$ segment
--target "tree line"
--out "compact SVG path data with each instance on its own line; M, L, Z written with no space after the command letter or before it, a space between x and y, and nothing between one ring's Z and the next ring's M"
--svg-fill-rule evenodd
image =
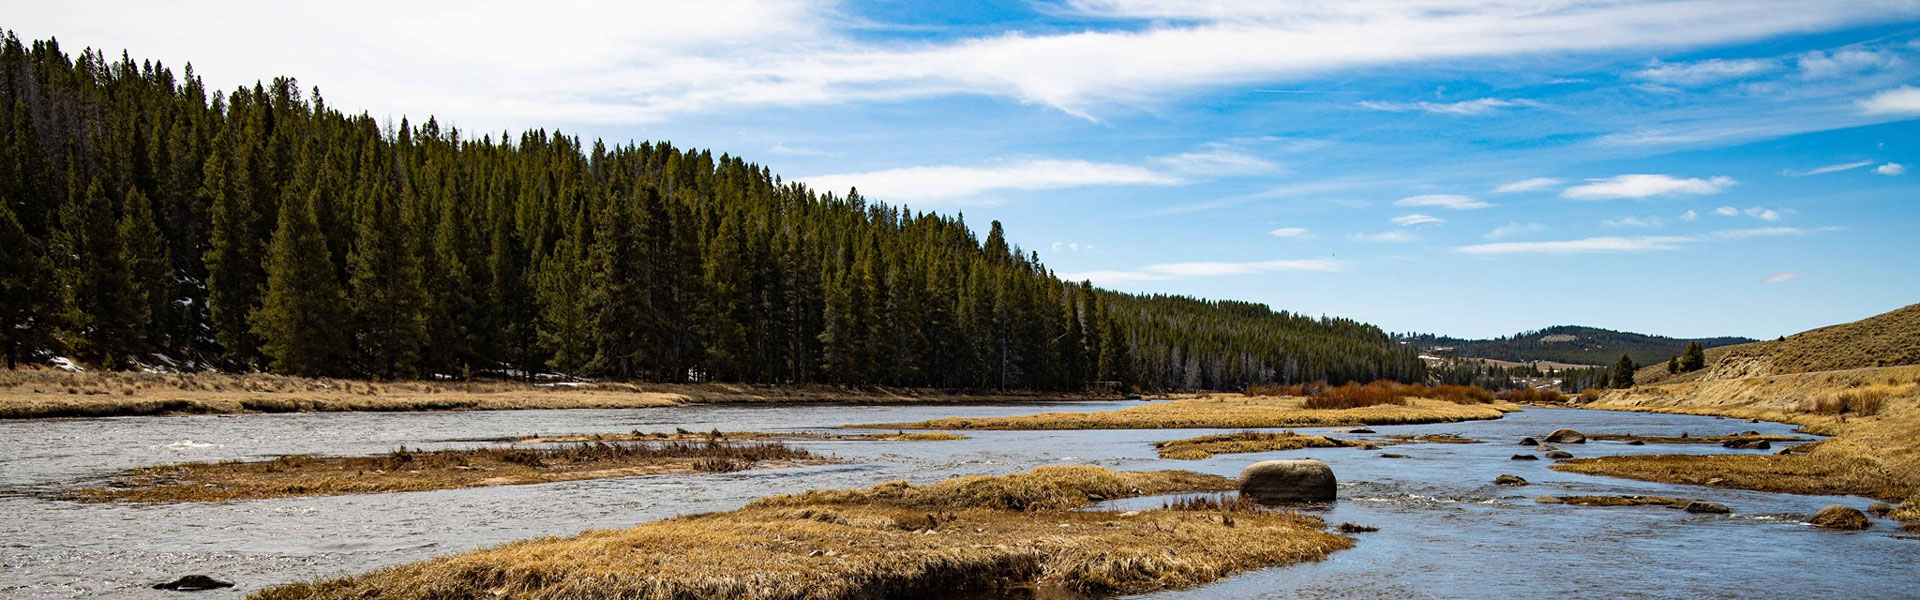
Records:
M1118 293L1056 278L1033 253L1010 245L998 221L980 238L960 216L911 211L847 193L814 191L737 157L654 142L614 145L541 130L475 136L432 120L382 125L366 114L347 115L289 78L213 92L192 72L88 49L71 58L52 40L24 43L8 32L0 54L0 324L8 366L63 356L106 369L158 366L370 378L569 375L643 381L805 382L965 388L1072 390L1107 381L1124 388L1235 389L1259 383L1425 378L1417 353L1363 322L1274 311L1261 304Z

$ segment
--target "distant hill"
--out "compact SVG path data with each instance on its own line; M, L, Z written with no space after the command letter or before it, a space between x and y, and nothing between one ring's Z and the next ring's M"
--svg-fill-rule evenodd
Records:
M1719 380L1813 372L1920 364L1920 304L1914 304L1862 320L1815 329L1774 340L1711 348L1707 352L1707 369L1670 377L1661 364L1658 369L1649 367L1636 373L1636 381L1643 383L1675 383L1698 380Z
M1698 342L1709 348L1754 342L1752 338L1728 337L1685 339L1648 335L1581 326L1557 326L1488 340L1472 340L1427 334L1397 336L1398 340L1430 353L1518 362L1547 361L1584 365L1610 366L1623 354L1630 355L1637 364L1665 363L1668 358L1681 354L1690 342Z

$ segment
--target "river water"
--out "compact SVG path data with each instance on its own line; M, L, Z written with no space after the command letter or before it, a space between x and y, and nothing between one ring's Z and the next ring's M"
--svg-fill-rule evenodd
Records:
M981 431L960 442L795 442L845 460L840 464L721 474L669 475L427 492L169 505L81 504L57 496L138 466L193 461L269 458L281 454L376 454L396 448L474 447L481 440L532 434L692 430L827 431L846 424L1120 408L1137 401L977 405L847 406L843 405L703 406L643 409L411 413L318 413L0 421L0 598L150 598L162 594L147 587L183 574L203 573L236 582L239 587L195 596L227 600L274 584L346 575L526 538L628 526L681 514L732 509L760 496L812 489L862 487L900 478L922 484L957 475L1011 473L1049 464L1089 464L1124 470L1189 469L1232 476L1248 463L1271 458L1313 457L1329 462L1341 480L1339 502L1303 508L1328 520L1381 527L1324 562L1254 572L1209 585L1142 597L1173 598L1916 598L1920 541L1898 535L1897 523L1881 520L1868 532L1830 532L1801 525L1798 518L1836 501L1864 509L1867 499L1803 496L1666 485L1553 472L1548 461L1513 461L1518 439L1566 426L1590 433L1715 435L1747 430L1790 434L1790 426L1692 416L1531 408L1496 421L1375 428L1374 438L1401 433L1457 433L1487 444L1414 444L1369 451L1341 448L1222 456L1202 461L1161 461L1148 443L1228 430ZM1547 493L1666 495L1714 500L1734 508L1733 516L1692 515L1660 507L1603 508L1536 504L1531 498ZM1561 447L1578 455L1740 452L1709 445L1646 445L1592 442ZM1533 484L1516 488L1490 484L1501 473L1519 474Z

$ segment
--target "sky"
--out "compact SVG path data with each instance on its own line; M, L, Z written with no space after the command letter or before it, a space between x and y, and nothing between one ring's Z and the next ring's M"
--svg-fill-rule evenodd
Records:
M992 220L1062 277L1125 291L1246 300L1300 313L1357 318L1389 329L1483 338L1567 323L1683 337L1733 335L1770 338L1920 303L1920 1L1616 0L1198 1L1128 0L564 2L4 2L0 24L22 36L192 67L212 86L225 89L284 74L319 89L330 106L390 120L435 118L473 134L541 128L618 142L658 139L742 157L817 188L964 218L980 231Z

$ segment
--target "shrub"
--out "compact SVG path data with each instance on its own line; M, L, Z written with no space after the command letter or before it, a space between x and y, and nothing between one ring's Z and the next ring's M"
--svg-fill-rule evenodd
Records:
M1879 413L1883 407L1886 399L1890 395L1888 391L1883 389L1847 390L1827 397L1803 403L1802 410L1810 413L1838 415L1850 414L1858 416L1871 416Z
M1506 391L1499 394L1499 398L1507 402L1522 403L1563 403L1567 398L1557 390L1528 388Z

